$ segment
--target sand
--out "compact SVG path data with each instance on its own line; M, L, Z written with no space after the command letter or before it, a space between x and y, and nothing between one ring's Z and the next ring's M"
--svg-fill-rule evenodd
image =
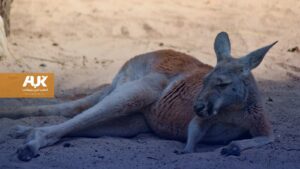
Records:
M0 168L6 169L15 168L106 168L207 168L232 168L247 169L252 168L295 169L300 167L300 52L296 47L300 48L300 1L294 0L281 1L277 0L221 1L163 0L141 1L137 0L115 1L83 0L53 0L49 1L41 0L14 0L11 16L11 35L8 39L8 45L11 57L0 60L0 72L54 72L56 77L55 87L57 99L42 99L38 100L26 99L0 99L0 107L8 107L35 104L48 104L60 102L74 96L82 96L90 93L103 83L109 83L115 74L124 62L135 55L155 50L168 48L178 50L194 56L203 62L214 65L216 61L212 45L216 34L221 31L227 31L231 37L233 55L239 57L250 51L278 40L279 42L267 55L262 64L253 72L257 80L262 93L266 111L270 114L276 139L274 143L262 147L244 151L240 157L233 156L225 157L214 151L216 147L200 144L197 153L181 155L175 153L184 147L184 143L176 141L161 139L151 134L143 134L130 139L106 137L95 139L86 138L66 139L53 146L45 148L40 151L40 156L26 163L18 161L14 153L23 140L12 138L10 129L17 124L40 126L58 123L67 119L60 117L33 117L14 120L4 118L0 119Z

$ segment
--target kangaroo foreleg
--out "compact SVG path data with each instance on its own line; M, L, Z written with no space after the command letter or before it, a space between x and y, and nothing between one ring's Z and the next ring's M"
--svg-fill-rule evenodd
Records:
M221 153L222 155L226 155L226 156L230 155L234 155L239 156L241 152L242 151L248 149L262 146L270 143L274 141L274 138L271 136L258 136L260 137L255 137L251 139L247 139L241 140L233 141L228 145L226 147L222 148Z
M274 141L274 138L269 121L268 121L263 113L256 113L256 118L254 118L250 119L251 123L250 122L249 129L250 133L253 137L252 139L248 139L232 141L229 145L225 147L221 150L221 154L226 155L240 155L241 151L248 149L262 146L270 143Z
M187 141L186 145L182 153L190 153L195 152L196 146L202 139L203 137L206 133L209 126L208 124L205 125L203 120L196 116L190 121L188 128L188 132Z

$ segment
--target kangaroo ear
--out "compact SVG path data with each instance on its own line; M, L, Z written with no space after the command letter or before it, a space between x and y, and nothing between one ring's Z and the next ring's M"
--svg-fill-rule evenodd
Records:
M269 45L256 50L241 58L240 57L240 61L244 66L244 71L247 71L244 73L250 73L250 71L258 66L262 61L264 57L271 47L275 45L278 41L275 42Z
M214 48L217 58L217 63L226 58L232 57L231 56L231 46L228 34L225 32L221 32L216 36L214 44Z

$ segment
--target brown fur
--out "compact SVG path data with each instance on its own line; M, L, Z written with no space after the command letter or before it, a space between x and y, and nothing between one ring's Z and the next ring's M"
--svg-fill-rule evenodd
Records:
M198 92L201 88L202 84L201 84L203 76L205 76L212 68L212 67L202 63L191 56L178 52L171 50L162 50L160 51L154 52L156 59L155 69L160 72L165 73L172 76L179 75L183 75L178 80L170 84L169 88L167 88L156 102L151 106L149 111L144 114L148 123L153 131L157 134L163 137L172 139L186 140L187 127L189 122L195 115L193 108L193 102L195 99Z

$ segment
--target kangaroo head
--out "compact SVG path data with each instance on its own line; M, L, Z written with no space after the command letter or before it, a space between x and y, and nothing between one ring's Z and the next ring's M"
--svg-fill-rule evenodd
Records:
M203 82L203 86L194 104L194 110L196 114L202 117L208 117L213 116L224 110L228 109L243 108L246 106L246 102L248 95L248 87L244 80L252 76L250 71L259 65L270 48L277 43L277 41L269 45L256 50L238 59L231 56L231 47L229 38L227 33L222 32L217 35L214 44L214 48L217 58L217 63L213 70L204 77Z

